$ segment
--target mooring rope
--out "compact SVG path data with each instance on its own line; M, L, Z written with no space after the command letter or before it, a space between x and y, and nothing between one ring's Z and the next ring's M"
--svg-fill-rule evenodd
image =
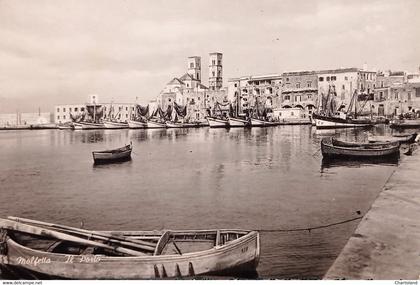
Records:
M342 221L337 222L324 225L317 226L313 227L304 228L286 229L257 229L254 231L263 232L290 232L309 231L309 232L312 230L326 228L351 222L357 220L359 220L363 218L363 216L359 216L361 217L357 217L349 219Z

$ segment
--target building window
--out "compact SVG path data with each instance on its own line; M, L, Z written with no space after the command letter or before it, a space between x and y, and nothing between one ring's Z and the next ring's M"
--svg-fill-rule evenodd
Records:
M66 117L67 116L63 115L63 119L66 119Z
M347 75L346 77L345 75L344 80L347 81L348 79Z
M296 83L296 88L300 88L300 83L298 83L300 82Z
M236 84L235 82L234 87L237 87L237 83Z
M212 76L215 77L215 73L216 72L212 71Z
M330 81L330 77L328 75L326 78L326 81Z
M66 112L66 108L63 108L63 112Z
M218 65L221 65L221 61L219 59L218 61Z
M312 87L312 82L310 81L307 82L307 87Z
M289 78L286 78L286 82L290 81L289 80Z
M76 113L78 110L78 108L76 106L74 110Z
M128 107L126 107L126 111L128 111Z
M408 98L408 100L411 100L411 94L410 90L407 94Z
M57 112L60 112L60 108L57 108Z
M85 109L84 107L81 107L81 108L82 113Z
M345 85L343 83L342 88L344 91L345 89Z
M284 100L290 100L290 95L285 95L284 98Z
M215 65L215 60L212 60L212 65Z
M61 119L60 118L60 116L57 116L57 120Z
M319 77L319 81L322 82L324 79L324 77Z
M331 81L336 81L336 76L332 76L331 79Z
M120 105L119 110L120 111L122 111L122 107Z
M194 68L194 63L190 63L190 68Z

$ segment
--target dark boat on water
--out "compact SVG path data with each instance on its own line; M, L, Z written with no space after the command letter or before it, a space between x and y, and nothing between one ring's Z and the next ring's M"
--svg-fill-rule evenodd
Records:
M418 134L416 133L413 133L409 134L394 134L391 136L376 136L370 137L368 138L369 142L390 142L397 141L401 143L408 144L414 143Z
M0 255L0 265L3 270L18 273L22 271L29 274L35 278L39 275L52 278L77 279L143 279L191 277L203 275L216 275L233 276L250 272L256 272L260 254L260 241L258 232L249 230L224 229L218 230L190 230L128 231L94 231L32 220L13 217L6 219L0 219L0 244L2 245Z
M370 158L387 157L398 156L400 143L398 142L365 143L349 142L337 141L337 139L329 138L324 138L321 142L321 150L323 157L330 158L340 157L347 158L369 159Z
M129 144L125 146L120 148L109 150L100 151L96 151L92 152L93 157L95 165L96 164L110 163L117 162L126 161L131 159L132 145L133 144Z

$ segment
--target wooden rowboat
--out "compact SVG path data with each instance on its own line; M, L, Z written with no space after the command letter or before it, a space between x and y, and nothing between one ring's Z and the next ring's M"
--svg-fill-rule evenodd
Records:
M255 231L239 230L134 231L92 231L20 218L9 217L8 219L0 219L1 239L0 265L15 271L23 270L29 272L58 278L79 279L140 279L189 277L199 275L226 275L233 276L239 272L254 272L259 262L260 250L259 234Z
M115 149L102 151L96 151L92 152L93 157L94 161L95 164L116 162L130 160L131 158L132 145L130 144L123 147Z
M386 141L390 142L395 141L399 141L400 143L404 143L409 144L414 143L415 140L417 136L417 133L413 133L411 134L395 134L391 136L376 136L370 137L368 138L369 142L382 142Z
M364 142L348 141L344 141L333 137L332 139L331 137L331 141L334 146L347 147L370 147L387 146L392 142L388 141L372 141Z
M380 157L395 156L399 154L399 142L392 142L380 144L363 144L348 146L339 146L334 144L332 138L324 138L321 142L321 150L324 157L330 157L328 158L337 157L364 158L371 158Z

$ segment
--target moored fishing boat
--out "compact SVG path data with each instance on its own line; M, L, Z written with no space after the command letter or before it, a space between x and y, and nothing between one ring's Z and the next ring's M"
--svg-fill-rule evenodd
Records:
M155 129L158 128L166 128L166 123L164 122L162 122L149 120L147 122L147 128Z
M394 156L399 154L399 142L393 142L382 144L354 144L349 144L346 146L342 146L334 144L334 140L331 138L324 138L321 142L321 151L323 156L328 158L339 157L364 158L384 157L389 156Z
M103 122L103 123L106 129L121 129L128 128L128 123L124 122L120 122L116 121L107 120Z
M358 119L344 118L328 116L324 116L317 114L313 114L312 119L315 123L315 125L317 129L322 129L345 128L366 127L370 127L374 125L372 123L369 119Z
M250 121L250 126L253 127L261 127L265 126L267 122L266 121L254 118L251 118Z
M95 123L85 122L81 121L83 122L75 122L73 123L75 131L76 130L81 130L98 129L103 129L106 127L101 123Z
M228 128L229 126L229 121L227 119L223 119L214 117L207 117L207 120L209 124L210 128Z
M390 127L393 128L420 128L420 119L401 119L403 120L395 119L397 120L392 120L390 123Z
M92 153L95 164L106 163L110 163L114 162L130 160L131 158L132 145L130 144L123 147L115 149L102 151L93 151Z
M260 251L259 233L255 231L230 229L212 230L114 231L92 231L20 218L9 217L8 219L0 219L2 249L0 263L7 268L15 270L23 269L34 273L58 278L81 279L138 279L190 277L200 275L230 275L235 272L255 271L259 261Z
M147 122L133 120L129 120L128 123L128 127L131 129L142 129L147 128Z
M241 118L229 117L228 119L228 123L230 127L245 127L249 125L250 123L249 121Z

